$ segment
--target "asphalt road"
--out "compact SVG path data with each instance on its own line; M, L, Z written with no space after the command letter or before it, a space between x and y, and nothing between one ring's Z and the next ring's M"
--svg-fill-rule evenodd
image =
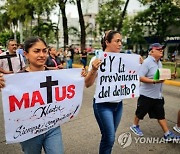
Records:
M113 150L113 154L121 154L119 153L128 154L161 154L159 153L168 154L176 154L180 153L180 143L164 143L160 140L163 135L162 129L161 129L156 120L150 120L147 115L144 120L140 123L144 136L143 138L139 138L130 132L129 126L131 125L133 120L134 114L136 107L136 98L134 99L130 99L124 100L124 109L122 119L117 131L115 144ZM64 146L65 154L98 154L98 149L100 138L100 134L99 129L94 117L92 107L92 100L94 92L94 86L87 89L85 88L84 92L83 103L79 115L73 120L69 122L62 125L62 129ZM170 131L172 128L175 125L177 117L177 113L180 108L180 87L164 85L165 109L166 113L166 117ZM0 102L0 154L18 154L22 153L21 149L19 144L5 144L4 128L3 113L2 109L2 105ZM123 148L124 144L118 144L118 137L124 133L129 134L132 140L127 147Z

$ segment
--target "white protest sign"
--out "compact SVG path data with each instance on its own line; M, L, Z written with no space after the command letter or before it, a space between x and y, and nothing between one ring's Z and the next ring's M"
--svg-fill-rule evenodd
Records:
M155 80L162 80L171 79L171 70L169 69L163 68L159 68L156 72L153 78Z
M103 52L101 59L103 59L102 63L98 71L98 75L97 79L95 97L97 103L104 102L111 102L116 101L127 98L131 98L138 97L139 95L139 79L138 72L140 64L139 63L140 56L139 55L131 54L113 53L107 52Z
M159 70L160 76L159 80L162 80L171 79L171 70L169 69L160 68Z
M77 115L80 109L82 103L82 99L84 84L84 79L81 75L81 69L64 69L62 70L47 71L37 72L21 73L8 75L5 75L6 87L2 91L3 108L4 112L5 125L6 143L12 143L21 142L29 139L44 133L51 129L56 127L68 121Z

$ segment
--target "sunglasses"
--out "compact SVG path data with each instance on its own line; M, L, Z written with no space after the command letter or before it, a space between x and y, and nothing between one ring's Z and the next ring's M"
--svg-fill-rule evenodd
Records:
M163 49L161 48L152 48L159 51L163 51Z
M163 49L157 49L155 50L162 51L163 51Z

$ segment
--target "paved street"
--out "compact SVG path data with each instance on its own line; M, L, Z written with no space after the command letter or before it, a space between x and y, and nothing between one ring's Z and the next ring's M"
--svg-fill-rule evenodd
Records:
M94 87L90 87L92 88L85 89L84 94L83 104L79 114L74 120L63 125L62 128L65 154L98 154L98 148L100 137L100 133L96 122L93 114L92 105L91 101L94 93ZM115 144L113 150L113 154L125 153L126 154L144 154L142 153L151 154L161 154L159 153L168 154L175 154L179 153L180 149L180 143L167 143L169 144L163 143L145 143L146 138L151 137L157 137L161 138L163 135L162 131L156 120L150 120L147 115L143 122L140 123L145 138L142 138L139 143L134 140L135 135L131 133L132 137L132 144L125 148L122 149L116 138ZM166 116L170 130L175 125L177 117L177 112L180 108L180 87L164 85L164 94L166 102L165 107L166 112ZM135 108L136 110L136 99L129 99L124 101L124 109L122 119L119 127L117 131L116 137L126 132L130 132L129 126L132 124ZM2 104L0 104L0 154L17 154L22 153L19 144L5 144L4 129L3 113L2 108Z

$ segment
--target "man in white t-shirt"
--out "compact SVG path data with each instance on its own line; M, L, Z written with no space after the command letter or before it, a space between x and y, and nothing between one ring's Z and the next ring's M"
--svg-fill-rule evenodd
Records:
M7 49L8 49L7 51L0 54L0 72L5 74L9 74L18 72L22 71L25 67L25 65L22 55L16 53L17 47L17 42L14 40L9 40L7 44Z

